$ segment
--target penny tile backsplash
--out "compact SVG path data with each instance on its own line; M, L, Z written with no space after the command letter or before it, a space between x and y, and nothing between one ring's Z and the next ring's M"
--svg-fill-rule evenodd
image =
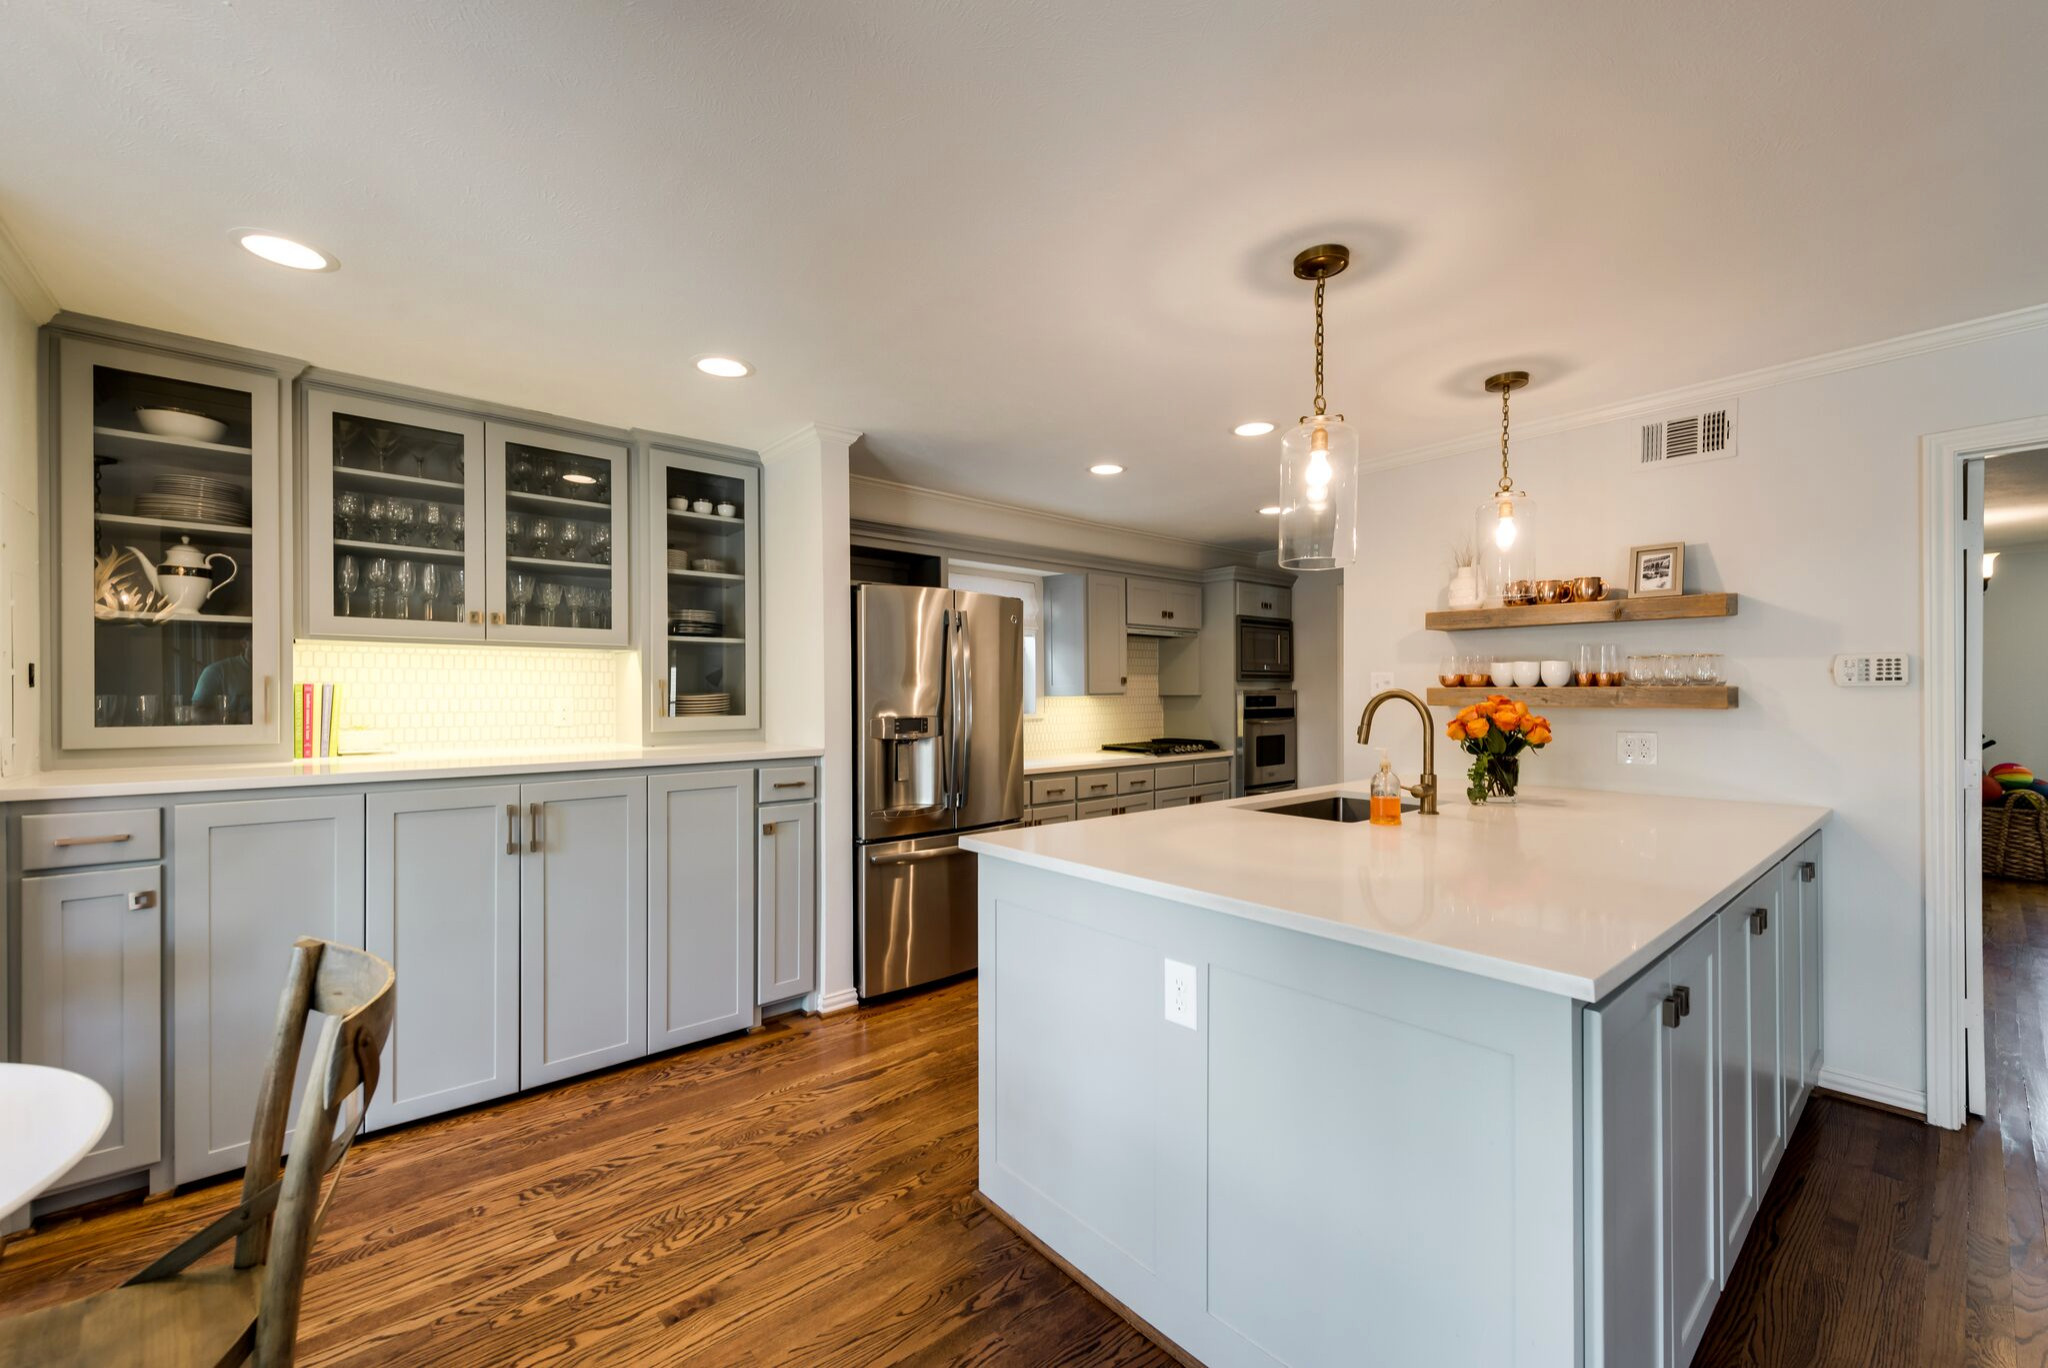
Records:
M293 644L294 683L335 683L338 687L340 723L345 728L372 728L386 733L393 748L402 751L535 750L632 744L638 739L633 720L622 713L635 658L631 652L485 646L300 641Z

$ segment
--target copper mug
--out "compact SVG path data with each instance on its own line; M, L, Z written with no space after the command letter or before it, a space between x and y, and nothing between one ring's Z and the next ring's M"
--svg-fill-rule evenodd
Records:
M1528 604L1534 601L1534 591L1531 581L1517 579L1506 581L1503 586L1502 597L1503 604L1509 606L1518 606Z
M1554 604L1569 603L1572 599L1572 589L1569 582L1555 579L1545 579L1534 582L1535 601L1542 604Z
M1602 576L1579 576L1571 582L1571 589L1574 600L1582 602L1594 602L1603 600L1606 592Z

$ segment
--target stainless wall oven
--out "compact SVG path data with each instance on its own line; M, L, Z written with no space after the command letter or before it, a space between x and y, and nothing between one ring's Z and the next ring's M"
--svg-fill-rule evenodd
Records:
M1240 693L1238 738L1240 789L1245 794L1293 789L1297 778L1297 748L1296 693L1290 689L1265 692L1244 691Z
M1286 620L1239 617L1237 621L1237 653L1239 679L1246 681L1291 680L1293 676L1292 623Z

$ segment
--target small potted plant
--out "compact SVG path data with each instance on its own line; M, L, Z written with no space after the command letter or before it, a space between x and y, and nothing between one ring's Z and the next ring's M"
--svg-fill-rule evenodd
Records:
M1468 800L1476 806L1491 801L1513 801L1520 781L1520 758L1525 752L1542 748L1553 737L1547 719L1530 712L1526 705L1500 694L1464 708L1447 726L1447 736L1474 757L1468 771Z
M1478 581L1478 570L1473 545L1469 539L1452 545L1453 574L1449 582L1447 593L1448 608L1464 609L1478 607L1482 600L1482 591Z

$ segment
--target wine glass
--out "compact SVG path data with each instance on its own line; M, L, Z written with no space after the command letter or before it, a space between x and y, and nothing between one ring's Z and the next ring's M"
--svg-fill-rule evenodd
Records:
M534 465L529 453L522 448L512 461L509 474L509 481L513 490L519 492L531 492L534 474Z
M420 575L420 586L422 598L422 617L429 622L435 620L435 605L440 595L441 587L440 567L437 563L429 562L422 567Z
M388 558L381 556L370 560L365 572L365 581L370 589L370 617L379 618L385 617L387 602L387 588L392 578L392 567Z
M552 454L543 453L539 458L534 471L534 480L536 491L545 494L558 494L557 487L559 472L556 460Z
M591 559L598 564L610 565L612 556L612 533L609 523L597 523L592 531L590 538Z
M578 551L583 541L583 533L582 524L570 519L562 519L557 538L560 557L565 560L572 561L579 559Z
M348 466L347 450L359 434L359 426L356 420L348 416L337 414L334 418L333 430L334 442L334 464L338 467Z
M527 605L531 602L535 589L535 582L532 573L514 570L508 577L509 594L515 609L515 625L526 625Z
M465 511L460 505L454 509L450 523L450 530L452 535L453 549L460 550L465 549L466 533L466 524Z
M380 471L389 472L391 459L397 452L399 445L398 434L389 428L380 426L369 437L369 446Z
M576 583L566 587L563 592L563 600L569 611L567 626L572 629L580 629L585 625L582 620L582 611L586 605L588 592L586 588Z
M356 536L356 525L363 515L363 500L360 493L353 491L342 491L335 493L334 508L340 535L344 540L354 540Z
M595 605L596 626L600 629L609 629L612 624L612 591L608 586L597 590Z
M400 619L409 619L411 615L411 598L416 580L417 570L415 563L410 560L400 560L396 567L396 617Z
M442 547L447 525L447 513L442 504L429 502L424 506L422 519L429 545L438 549Z
M458 567L452 571L450 590L454 621L461 622L466 618L466 572L464 568Z
M525 515L516 511L507 511L505 518L506 545L508 554L515 555L524 554L528 523Z
M341 589L340 606L343 615L352 615L352 598L361 581L360 568L355 557L351 555L344 555L339 562L338 575Z
M394 500L392 510L393 532L392 543L410 546L418 545L416 533L419 519L419 506L412 500Z
M541 586L539 591L543 614L543 626L555 626L555 614L562 601L563 589L559 583L551 581Z
M555 530L552 520L544 517L535 517L529 525L532 548L531 554L537 557L547 557L549 545L554 540Z
M385 534L384 529L390 518L390 501L380 496L372 496L368 502L365 514L369 542L380 542L384 540Z
M411 454L415 464L415 478L424 478L427 459L429 452L428 444L424 441L414 443Z

